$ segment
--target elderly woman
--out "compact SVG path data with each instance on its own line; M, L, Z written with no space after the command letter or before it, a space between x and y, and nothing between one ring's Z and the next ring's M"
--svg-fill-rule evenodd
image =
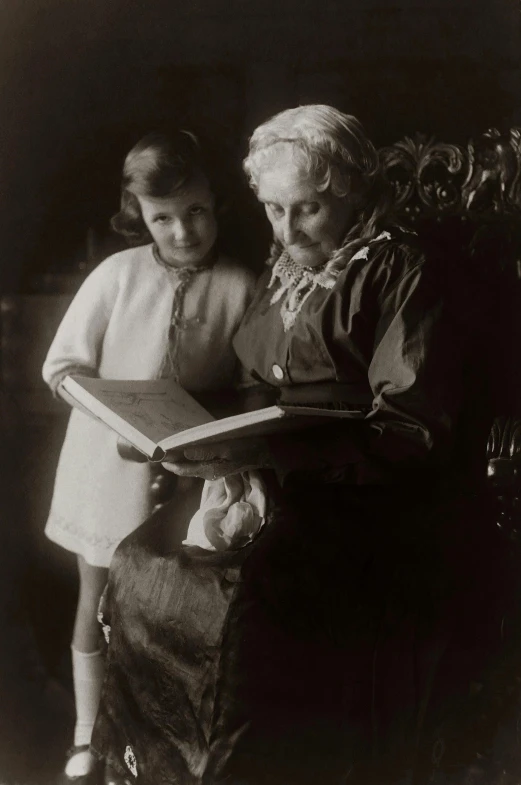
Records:
M273 228L274 244L254 300L233 341L237 355L259 388L289 399L357 410L363 417L329 421L297 431L234 441L169 456L168 468L177 474L208 479L204 497L211 507L211 487L233 476L257 478L264 524L247 545L232 538L218 551L186 535L188 520L171 519L168 506L120 545L112 565L106 603L106 622L111 626L108 671L94 738L94 750L129 781L153 785L315 785L400 782L415 766L416 776L440 754L440 741L426 710L432 705L436 672L445 644L444 601L452 586L438 567L439 519L450 490L452 435L458 404L461 329L457 333L432 266L417 248L414 237L391 225L376 152L356 119L327 106L313 104L282 112L255 129L244 167Z

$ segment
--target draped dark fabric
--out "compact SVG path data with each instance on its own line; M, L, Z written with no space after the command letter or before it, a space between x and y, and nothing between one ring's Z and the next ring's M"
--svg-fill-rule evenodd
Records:
M357 783L401 783L414 766L430 770L434 746L441 739L448 760L457 760L463 743L472 748L476 705L467 705L472 683L478 683L498 652L500 623L508 588L498 567L505 562L504 543L484 525L483 499L465 503L465 510L430 499L408 498L410 515L397 512L403 506L392 493L369 487L357 491L331 486L325 494L300 488L272 505L268 524L253 545L235 552L211 552L179 546L188 522L177 517L175 499L120 545L113 564L104 613L111 628L107 677L93 742L95 750L133 782L126 760L129 748L135 757L138 782L156 785L163 783L257 785L339 784L351 780ZM494 581L495 590L484 603L483 576ZM450 531L463 514L468 522L454 537ZM419 510L424 510L423 523L418 525Z

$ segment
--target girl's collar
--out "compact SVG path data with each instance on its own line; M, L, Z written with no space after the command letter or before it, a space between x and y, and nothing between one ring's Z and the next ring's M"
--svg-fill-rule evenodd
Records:
M196 265L189 265L177 267L169 264L164 261L160 255L157 245L153 242L152 247L152 252L154 260L162 267L172 274L182 276L207 271L213 267L217 261L218 255L215 245L210 251L204 263Z

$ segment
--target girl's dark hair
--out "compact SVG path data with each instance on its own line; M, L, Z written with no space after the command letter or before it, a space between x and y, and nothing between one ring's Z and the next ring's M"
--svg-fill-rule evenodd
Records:
M147 134L132 148L126 157L123 168L120 210L111 220L112 229L124 236L132 246L150 242L152 239L143 220L137 196L156 198L169 197L198 174L203 173L208 179L216 200L216 206L219 206L220 194L216 192L218 176L209 158L203 153L198 138L192 133L183 129L166 132L155 132Z

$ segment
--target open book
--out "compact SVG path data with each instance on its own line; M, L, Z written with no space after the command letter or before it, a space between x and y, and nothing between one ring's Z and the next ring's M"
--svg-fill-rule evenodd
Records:
M359 408L345 407L334 409L319 405L279 404L216 419L179 385L171 380L131 381L109 380L67 375L61 385L70 401L107 425L153 461L163 461L168 451L190 445L195 445L241 437L262 435L288 429L299 428L322 421L324 417L363 418L367 412Z

